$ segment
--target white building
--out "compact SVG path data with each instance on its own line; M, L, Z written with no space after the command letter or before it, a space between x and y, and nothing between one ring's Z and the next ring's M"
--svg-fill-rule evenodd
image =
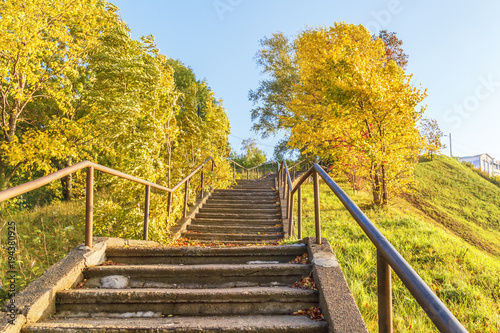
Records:
M493 158L489 154L484 153L484 154L473 156L459 157L459 161L465 161L474 164L474 166L482 171L486 172L491 175L500 176L500 161Z

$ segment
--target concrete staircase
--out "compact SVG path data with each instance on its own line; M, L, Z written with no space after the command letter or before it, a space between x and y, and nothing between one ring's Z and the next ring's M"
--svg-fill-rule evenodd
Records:
M283 229L279 204L278 193L275 189L275 181L273 177L256 180L238 180L236 185L233 189L221 190L216 190L193 220L182 237L192 241L207 242L240 243L274 243L283 238Z
M275 246L186 247L107 247L105 264L86 268L84 272L85 280L74 289L64 290L57 293L55 315L48 319L24 326L21 332L172 332L328 332L327 321L315 321L303 315L292 315L292 313L319 306L319 294L317 290L292 287L294 283L311 274L313 267L308 263L291 263L299 256L303 258L308 251L305 244ZM199 213L184 237L194 240L229 243L252 243L275 242L283 237L280 215L273 179L257 181L240 181L234 189L217 191Z

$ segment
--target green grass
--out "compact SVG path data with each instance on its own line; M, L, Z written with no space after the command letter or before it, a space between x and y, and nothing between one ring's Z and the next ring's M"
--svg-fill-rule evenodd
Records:
M17 280L16 285L20 291L31 281L42 274L45 270L63 257L73 248L84 241L85 203L80 201L54 203L43 208L36 208L30 211L14 214L5 214L0 220L0 272L7 272L8 262L7 237L8 223L14 220L17 230L16 245L16 262ZM1 285L0 292L0 307L5 301L8 295L5 291L9 287L5 274L0 274L0 281Z
M432 161L419 164L416 173L420 184L414 193L406 199L401 198L385 210L375 209L365 209L365 213L408 262L470 332L500 332L500 259L496 252L499 248L498 230L499 204L497 200L500 189L479 176L453 159L439 157ZM332 245L370 332L377 332L376 259L375 248L361 229L326 185L322 183L320 190L322 233ZM438 332L397 276L393 272L394 332ZM304 236L314 236L314 218L312 185L304 185L303 198ZM370 207L371 196L365 192L358 192L351 197L361 207ZM446 223L441 220L442 215L447 218ZM433 210L421 209L432 206Z

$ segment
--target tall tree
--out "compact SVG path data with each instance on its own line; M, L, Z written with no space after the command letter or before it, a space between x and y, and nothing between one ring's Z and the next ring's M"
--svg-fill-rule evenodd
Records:
M290 130L288 146L333 162L335 169L340 172L366 177L371 185L374 204L387 205L390 196L406 189L413 181L413 171L422 143L416 123L423 113L423 109L417 106L427 94L409 85L410 76L404 73L405 55L397 50L391 54L399 54L399 65L388 53L388 44L380 38L373 38L364 27L338 23L333 27L306 30L298 36L288 57L293 60L296 80L284 95L284 112L269 112L266 116L274 117L281 127ZM385 37L393 48L402 45L390 34L384 33ZM258 115L265 113L255 108ZM262 90L264 96L271 96ZM270 65L270 71L276 70Z
M249 138L250 139L243 140L241 149L242 153L238 155L234 151L232 154L232 158L238 163L247 168L250 168L261 164L265 162L267 158L264 152L260 149L257 146L255 139Z
M328 145L328 149L336 150L336 157L341 161L346 158L357 157L372 186L373 200L376 205L386 205L391 195L401 192L413 181L413 169L417 161L419 149L422 145L416 124L424 111L416 107L426 95L409 84L410 77L394 61L385 59L386 48L381 39L373 40L364 27L340 23L328 29L309 30L300 35L297 44L297 58L299 62L301 82L295 100L290 104L296 115L290 120L298 124L292 130L292 142L299 145L307 145L309 150L318 145ZM303 127L312 127L315 133L304 134ZM314 125L308 126L309 118Z
M298 81L298 73L294 57L294 44L284 34L279 32L272 35L272 38L263 38L260 42L261 48L258 52L255 58L257 63L262 69L261 73L266 77L260 84L258 89L249 91L249 98L256 107L251 111L252 120L254 121L253 130L261 134L262 138L277 134L281 131L289 132L289 130L283 122L283 117L290 117L290 112L287 106L292 97L293 87Z
M25 149L21 146L34 140L45 144L53 142L52 151L56 152L58 141L45 141L36 135L48 136L38 122L42 118L39 110L29 107L36 99L49 98L59 105L63 106L67 96L67 82L78 67L86 63L88 52L99 44L98 38L103 28L103 18L108 14L103 2L98 0L47 1L36 0L13 0L0 3L0 68L1 79L0 86L0 93L2 100L0 107L2 126L0 137L0 190L5 188L17 170L34 157L29 149ZM25 137L20 135L19 128L28 127L36 131ZM44 165L41 158L39 163Z
M420 125L420 132L422 136L425 141L425 148L426 154L430 155L431 159L433 158L433 154L439 153L439 152L444 146L441 141L441 139L443 136L443 132L441 131L437 122L435 119L426 118L421 120Z

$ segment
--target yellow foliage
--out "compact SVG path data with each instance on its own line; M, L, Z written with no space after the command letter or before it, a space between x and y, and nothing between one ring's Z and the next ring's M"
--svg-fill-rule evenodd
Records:
M359 176L364 176L370 181L375 204L386 205L390 196L409 189L413 181L413 172L419 151L423 143L419 135L416 123L423 113L424 108L418 109L418 105L427 94L415 88L410 83L411 76L406 74L394 61L388 60L385 56L385 47L381 39L374 39L364 27L337 22L334 27L305 30L297 39L295 43L300 82L294 87L294 94L288 106L293 116L281 120L291 128L289 145L306 153L320 156L333 164L335 171L350 174L354 171Z

